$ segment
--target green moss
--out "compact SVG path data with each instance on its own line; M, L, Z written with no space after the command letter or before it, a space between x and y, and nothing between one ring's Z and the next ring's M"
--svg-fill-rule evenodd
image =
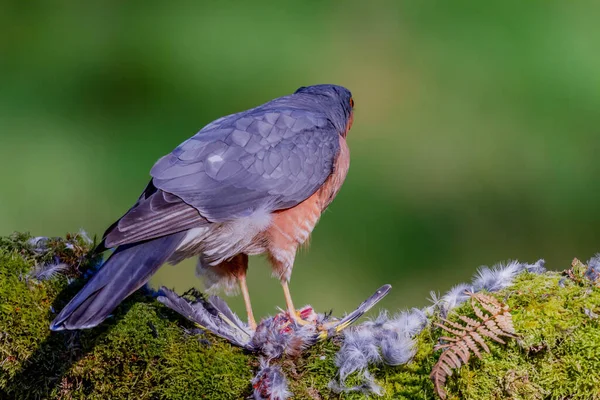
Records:
M77 265L69 273L75 275L95 262L89 251L91 245L76 235L64 240L54 239L42 253L28 245L29 236L23 234L0 239L0 398L60 398L91 399L115 398L166 399L240 399L252 395L250 382L259 362L255 357L209 334L187 334L192 326L147 295L138 292L119 307L112 318L98 328L81 332L51 333L47 327L55 314L51 310L60 309L81 286L81 281L69 286L64 275L41 282L27 276L36 263L49 261L58 257ZM568 279L557 273L519 275L512 286L494 295L509 304L519 340L508 340L507 345L490 343L491 352L479 360L474 358L448 379L447 388L450 399L587 399L600 398L600 321L591 313L600 314L600 290L581 277L583 268L571 270L575 276ZM434 399L434 389L428 375L440 355L432 349L442 333L438 328L428 327L417 336L417 352L412 362L399 367L373 366L371 371L385 391L383 399ZM335 395L328 390L328 383L337 376L334 358L340 343L330 341L314 346L298 360L280 360L296 399L338 398L359 399L365 396L358 393ZM473 315L469 304L465 304L452 313L451 319L460 314ZM349 378L348 385L358 384L361 378L357 375ZM79 247L66 244L78 243Z
M557 273L547 273L543 275L522 274L516 280L513 286L499 293L499 298L505 298L511 310L516 331L521 335L519 341L510 341L507 346L493 345L491 354L478 361L470 364L462 369L455 386L459 398L519 398L528 399L551 398L590 399L600 398L600 330L599 321L586 315L585 309L600 312L600 290L590 285L581 285L563 278Z
M509 304L519 340L508 340L507 345L489 343L491 353L483 355L482 360L472 357L470 363L464 366L447 381L448 399L593 399L600 398L600 328L598 319L587 316L585 309L600 313L600 290L589 284L583 285L564 278L558 273L548 272L541 275L524 273L518 276L512 286L493 295ZM396 368L393 372L386 368L376 374L384 383L390 398L425 399L434 397L432 384L425 379L441 352L432 352L433 346L442 334L441 329L430 327L418 336L418 352L412 364ZM452 313L451 321L458 315L474 316L470 304L464 304Z
M82 332L50 333L48 326L54 315L50 307L61 308L80 286L67 287L67 279L62 276L41 283L27 276L37 259L52 259L49 253L61 251L61 260L77 256L78 248L67 249L57 240L42 257L36 256L27 243L28 235L14 235L9 239L5 237L0 253L0 389L0 398L68 398L103 399L107 398L238 399L251 394L252 360L239 349L209 335L203 336L186 334L183 328L188 326L170 311L148 296L138 293L122 305L111 320L99 328Z
M549 272L540 275L525 273L518 276L512 286L493 295L509 304L519 339L507 341L507 345L489 343L491 354L483 354L482 360L472 357L470 363L459 370L447 381L448 399L600 399L600 319L587 316L585 309L600 315L600 290L585 279L566 279L561 273ZM436 399L433 385L429 375L441 352L432 351L443 331L431 325L417 336L417 352L411 363L397 367L381 366L370 369L384 389L383 399ZM310 393L316 388L319 394L328 393L327 384L336 371L330 360L338 349L330 343L316 348L306 360L299 364L301 379L293 384L294 393L301 394L300 398L311 398ZM449 319L456 320L458 315L475 316L469 304L464 304L453 312ZM361 393L345 394L342 398L355 399L365 398ZM349 386L361 383L358 376L351 376L347 382ZM304 372L316 372L306 378ZM326 356L322 361L318 356Z

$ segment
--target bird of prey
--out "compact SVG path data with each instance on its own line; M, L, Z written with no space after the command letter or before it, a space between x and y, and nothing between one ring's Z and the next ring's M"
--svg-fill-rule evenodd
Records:
M346 142L346 136L353 122L354 101L350 91L340 86L325 84L298 88L295 93L275 99L255 108L220 118L210 123L167 155L158 160L151 170L151 180L133 207L105 232L99 251L116 248L106 262L64 308L50 325L52 330L69 330L91 328L102 322L121 301L145 284L165 261L174 264L189 257L198 256L197 272L203 276L207 287L233 291L239 286L244 299L250 328L256 328L246 281L249 255L266 254L276 277L281 280L289 316L299 323L303 323L294 307L288 286L297 248L306 241L321 215L339 191L349 169L349 149Z

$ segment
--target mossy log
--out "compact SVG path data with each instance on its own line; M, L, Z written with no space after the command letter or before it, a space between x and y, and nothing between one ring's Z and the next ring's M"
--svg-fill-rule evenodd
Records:
M79 277L94 261L88 243L77 235L45 242L44 251L36 250L27 234L0 238L0 398L137 399L241 399L252 396L251 380L258 366L257 358L208 333L204 333L155 300L148 292L139 291L122 304L111 318L97 328L79 332L50 332L48 327L55 314L82 285L83 278ZM491 353L475 358L449 378L446 388L450 399L600 399L600 293L593 283L578 279L576 270L569 278L553 271L538 275L527 273L519 274L512 286L494 294L509 305L519 338L506 344L490 343ZM435 399L436 395L429 375L440 354L432 350L443 332L430 323L416 338L417 353L409 364L398 366L373 366L370 370L384 390L383 398L406 399ZM333 394L327 385L336 378L335 355L340 345L333 340L313 347L297 359L279 360L288 378L290 389L297 399L364 398L364 393ZM36 273L36 266L58 261L66 264L55 268L59 273ZM469 305L465 304L451 312L454 316L469 313Z

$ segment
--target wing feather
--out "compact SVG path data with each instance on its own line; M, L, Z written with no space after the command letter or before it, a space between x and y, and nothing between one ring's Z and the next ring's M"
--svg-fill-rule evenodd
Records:
M268 103L255 109L232 115L212 123L175 149L172 153L160 159L151 170L154 185L161 190L173 194L195 208L210 222L222 222L248 215L261 208L272 211L293 207L310 197L332 173L335 160L340 150L340 133L326 116L314 110L274 107Z
M309 108L283 107L275 101L254 109L224 117L211 123L157 162L151 170L152 180L135 205L119 220L108 229L104 236L103 247L110 247L146 240L213 223L228 221L251 214L258 209L273 211L289 208L301 203L319 189L333 171L335 160L340 150L340 132L324 114Z
M185 203L181 198L158 189L150 182L148 186L135 205L122 217L105 231L102 248L110 248L125 244L147 240L209 224L207 220L201 216L195 208Z

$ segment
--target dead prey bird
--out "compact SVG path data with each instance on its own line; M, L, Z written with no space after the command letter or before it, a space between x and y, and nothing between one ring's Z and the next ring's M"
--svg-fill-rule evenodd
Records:
M186 295L180 296L165 287L160 289L158 300L198 326L211 332L246 350L263 355L270 359L277 358L283 355L294 357L298 356L302 351L320 341L336 335L354 322L388 294L392 285L384 285L362 303L352 312L341 319L334 318L329 315L316 313L311 306L306 306L298 311L299 316L305 323L297 325L286 310L274 316L263 319L254 330L234 313L222 299L216 296L205 297L195 294L191 300Z

